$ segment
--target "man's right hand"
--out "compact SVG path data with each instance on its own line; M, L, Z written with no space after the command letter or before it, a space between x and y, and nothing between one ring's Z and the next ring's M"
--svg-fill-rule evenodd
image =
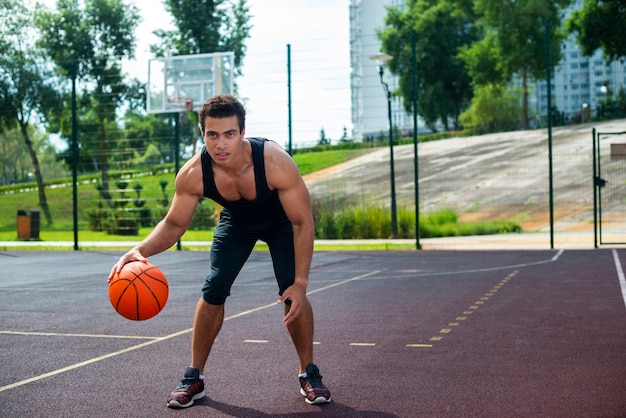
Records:
M147 262L147 258L146 258L137 250L133 249L122 256L118 261L112 268L107 280L108 283L110 283L113 277L120 272L124 265L130 262L134 261Z

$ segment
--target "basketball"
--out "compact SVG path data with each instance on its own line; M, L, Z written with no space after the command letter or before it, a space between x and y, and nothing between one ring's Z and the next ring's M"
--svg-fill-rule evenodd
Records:
M134 261L124 265L121 271L112 278L109 284L109 298L114 309L122 316L128 319L138 321L150 319L159 313L165 306L168 296L168 282L162 271L155 265L138 261Z

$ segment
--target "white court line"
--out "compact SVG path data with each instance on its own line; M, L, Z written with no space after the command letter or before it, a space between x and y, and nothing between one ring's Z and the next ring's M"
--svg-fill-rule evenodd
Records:
M612 250L616 267L617 272L624 301L624 302L626 306L626 280L620 261L617 251L615 250L616 249Z
M557 261L560 256L564 251L563 249L560 249L557 254L556 253L554 257L553 257L551 261Z
M30 383L60 374L66 372L107 359L126 353L151 345L155 343L167 340L193 331L193 327L162 337L156 337L148 341L114 352L97 357L46 373L7 385L0 387L0 392L18 387ZM307 295L315 293L337 286L351 282L380 272L380 269L369 273L364 274L348 279L308 292ZM224 321L241 317L248 314L272 307L277 306L276 302L238 313L225 318Z
M91 364L122 354L141 348L148 346L157 342L163 341L189 332L191 329L172 334L149 341L98 357L97 357L62 368L30 378L4 386L0 387L0 392L11 389L33 382L79 368Z
M126 339L144 339L151 340L158 339L161 337L139 336L110 335L88 334L82 334L60 333L36 332L30 332L8 331L0 331L0 334L20 335L33 336L49 336L72 337L101 338Z
M431 272L426 271L421 273L414 273L409 277L435 276L452 275L459 275L471 273L494 271L505 270L528 267L556 262L565 251L561 248L551 259L519 264L498 266L496 267L490 267L474 269L470 269L455 271ZM399 278L405 278L409 276L403 275L401 276L386 276L387 279L392 277Z

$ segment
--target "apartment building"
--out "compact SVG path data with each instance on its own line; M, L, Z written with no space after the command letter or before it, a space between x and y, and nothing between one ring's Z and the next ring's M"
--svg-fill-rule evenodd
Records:
M373 139L388 132L389 125L386 96L381 83L376 62L369 58L381 52L381 44L376 33L384 27L385 6L404 7L404 0L350 0L350 40L352 120L353 128L352 137L357 141ZM584 107L589 107L591 115L595 115L599 108L599 101L611 90L615 95L620 87L626 85L626 63L616 62L608 64L604 62L601 51L597 51L592 57L584 57L573 35L562 44L562 60L554 69L551 83L553 103L566 123L579 117ZM537 125L541 124L547 114L547 84L544 79L531 84L529 104ZM392 98L392 125L402 131L411 131L413 126L413 117L405 112L400 98ZM397 78L385 70L384 79L392 91L397 88ZM576 0L564 13L565 18L573 11L582 7L582 0ZM423 124L418 120L420 130L424 129Z

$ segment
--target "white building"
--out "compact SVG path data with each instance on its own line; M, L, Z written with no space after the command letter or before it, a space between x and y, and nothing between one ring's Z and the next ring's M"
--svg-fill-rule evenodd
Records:
M596 115L599 108L599 100L607 95L606 83L615 96L621 87L626 85L626 64L616 61L607 65L602 57L602 51L598 50L590 57L583 56L581 49L574 36L570 36L561 46L562 50L562 60L554 69L551 81L553 104L564 117L566 122L574 118L579 117L584 107L589 106L591 115ZM536 82L530 103L534 112L543 118L547 115L547 82L544 80ZM566 17L570 15L572 11L582 8L582 0L576 0L565 12Z
M386 140L389 129L389 123L386 94L381 83L376 61L369 58L381 52L381 44L376 32L384 27L384 18L386 14L385 6L404 7L404 0L350 0L350 14L351 86L352 117L353 131L352 136L355 141L375 138L382 134ZM392 97L392 125L401 129L412 128L412 117L405 113L401 99ZM391 91L397 88L397 77L391 75L387 69L384 74L384 79L388 84Z
M351 0L350 5L351 90L353 137L356 141L375 138L383 134L385 139L389 129L386 96L380 81L376 62L369 58L381 52L381 43L378 38L376 32L384 27L384 17L386 13L386 6L404 7L404 0ZM598 51L591 57L584 57L573 36L562 44L562 61L555 67L551 84L552 89L553 105L563 114L566 122L580 114L583 106L589 106L593 116L598 112L598 102L606 93L603 85L607 82L615 95L621 86L626 85L626 65L616 61L607 66L602 58L602 52ZM529 99L532 111L541 118L547 116L547 84L544 79L535 83ZM400 98L392 98L392 123L394 127L403 130L412 130L413 124L412 115L406 114ZM397 78L387 71L383 74L392 91L397 88ZM582 8L582 0L577 0L566 10L566 17L571 11ZM420 119L419 130L424 130Z

